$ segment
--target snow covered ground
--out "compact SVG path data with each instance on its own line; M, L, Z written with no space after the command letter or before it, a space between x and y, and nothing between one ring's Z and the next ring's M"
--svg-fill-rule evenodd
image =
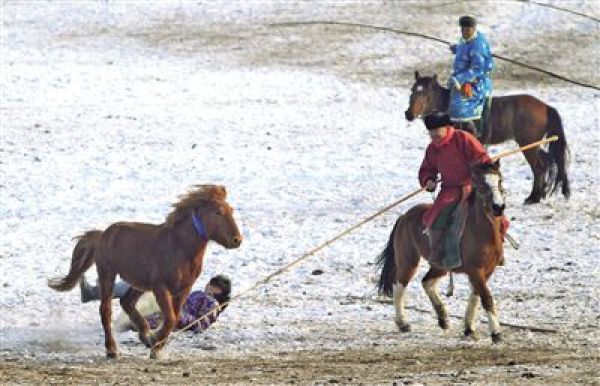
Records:
M418 189L416 175L428 139L421 122L409 124L403 119L414 69L446 79L452 58L445 46L413 38L344 27L267 27L272 22L322 19L357 22L416 30L450 40L458 38L457 17L469 10L466 4L379 3L129 2L4 2L2 6L2 126L0 151L0 356L16 352L40 358L97 358L103 356L102 332L96 304L80 304L78 291L59 294L46 287L46 279L67 270L73 245L71 238L90 228L102 228L121 220L161 223L178 197L194 184L210 182L225 184L245 239L240 250L227 251L216 245L210 246L198 288L217 272L231 276L237 293L397 198ZM562 116L571 152L570 176L573 193L569 202L558 195L532 207L521 204L531 189L531 173L522 155L506 159L503 164L513 236L523 245L517 252L507 247L507 266L497 270L490 282L503 321L561 330L556 342L592 348L600 343L598 328L600 313L600 203L597 184L600 93L498 62L496 95L527 92L556 107ZM374 301L377 270L373 262L385 244L397 215L415 204L432 200L424 193L370 223L228 307L215 327L195 339L178 338L168 346L175 357L214 347L226 353L326 348L341 349L365 345L394 330L392 306ZM521 2L488 2L477 13L497 53L535 64L566 76L597 85L600 50L597 40L600 23ZM395 342L427 342L455 346L461 329L458 319L442 341L432 315L408 310L415 333L395 337ZM425 263L408 291L408 305L429 309L429 302L419 283L426 270ZM458 276L456 296L446 300L451 314L463 314L468 292L466 278ZM146 355L131 333L119 335L121 351L135 355ZM545 342L547 336L508 329L507 341L523 339L533 345ZM563 6L598 17L600 6L594 2L569 2ZM494 154L516 146L509 143L491 149ZM483 339L473 345L490 345L486 330Z

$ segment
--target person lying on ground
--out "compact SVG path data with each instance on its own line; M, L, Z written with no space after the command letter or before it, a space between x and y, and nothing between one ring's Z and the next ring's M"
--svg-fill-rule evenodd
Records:
M182 307L176 329L182 329L203 316L209 315L198 322L189 329L197 333L205 330L216 321L221 312L225 309L230 298L231 290L231 282L229 278L223 275L218 275L211 278L203 290L192 291ZM158 328L162 321L162 313L151 292L146 292L138 301L136 307L149 324L152 329ZM82 303L100 299L99 288L88 283L84 276L80 282L81 298ZM129 290L130 286L126 281L117 281L113 287L113 298L121 298ZM120 331L133 330L133 325L124 311L117 320L116 325ZM226 306L219 307L222 303Z

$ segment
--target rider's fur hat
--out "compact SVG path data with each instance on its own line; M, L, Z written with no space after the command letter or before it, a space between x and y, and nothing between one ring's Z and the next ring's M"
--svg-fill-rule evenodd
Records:
M440 113L431 113L433 114L426 115L424 119L424 123L427 129L427 130L431 130L439 128L439 127L453 125L448 114Z
M476 25L476 20L474 17L466 15L467 16L464 16L460 17L459 22L459 26L462 27L475 27Z

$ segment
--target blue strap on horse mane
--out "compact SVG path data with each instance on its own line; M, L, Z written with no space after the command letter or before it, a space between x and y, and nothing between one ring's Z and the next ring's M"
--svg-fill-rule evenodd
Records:
M195 228L199 236L203 238L208 239L208 237L204 225L201 220L196 211L192 214L192 220Z

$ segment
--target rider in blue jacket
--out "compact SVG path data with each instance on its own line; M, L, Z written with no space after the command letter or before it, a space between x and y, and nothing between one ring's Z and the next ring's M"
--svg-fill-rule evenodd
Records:
M457 128L469 131L481 138L481 121L485 106L489 110L491 101L492 83L489 75L495 66L489 44L485 35L476 29L476 19L470 16L464 16L459 19L462 37L458 43L450 47L455 56L452 75L448 82L451 92L449 112L452 120Z

